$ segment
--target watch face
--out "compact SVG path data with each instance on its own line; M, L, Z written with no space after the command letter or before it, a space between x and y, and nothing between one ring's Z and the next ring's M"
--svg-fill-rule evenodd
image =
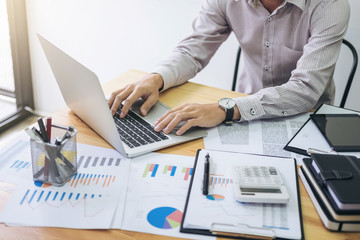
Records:
M235 107L235 101L233 99L229 98L223 98L219 100L219 105L224 108L229 109Z

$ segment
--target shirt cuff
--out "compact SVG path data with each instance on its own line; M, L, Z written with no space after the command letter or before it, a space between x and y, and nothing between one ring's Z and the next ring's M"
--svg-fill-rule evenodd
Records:
M261 104L256 95L249 95L251 96L242 97L234 99L237 106L239 110L241 117L239 121L241 122L245 121L249 121L253 120L258 119L265 115L265 112Z
M171 87L173 86L171 79L174 79L175 77L173 73L166 67L158 66L159 67L155 67L151 73L155 73L160 74L163 80L163 87L160 92L162 92L166 90Z

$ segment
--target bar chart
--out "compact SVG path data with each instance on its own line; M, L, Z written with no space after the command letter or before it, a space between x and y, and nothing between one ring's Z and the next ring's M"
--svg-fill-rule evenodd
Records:
M148 163L146 166L144 171L142 177L145 178L149 175L148 174L153 178L156 177L157 171L159 167L159 164Z
M72 201L70 200L76 201L87 198L91 198L92 199L97 198L101 198L103 194L92 194L84 193L68 192L49 190L39 190L27 189L24 194L19 203L19 205L22 205L27 204L30 206L34 203L58 203L62 204L66 201Z
M179 177L181 176L185 181L189 180L193 173L193 168L189 167L183 167L172 165L161 165L157 163L147 163L144 169L142 176L142 178L146 178L147 177L152 178L156 178L158 174L159 171L161 171L163 176L174 177Z
M111 187L111 185L115 183L116 177L115 175L105 174L82 173L76 173L72 178L68 180L68 182L69 186L73 188L77 188L80 186L94 186L92 185L98 186L102 188L106 188Z
M175 176L176 170L177 170L177 166L165 165L163 170L163 174L170 174L170 176Z
M218 187L227 188L229 184L232 184L233 182L234 181L230 178L223 177L210 174L209 183L209 187L212 188Z
M121 159L119 158L108 157L88 156L87 156L82 155L78 157L78 169L82 168L87 169L87 168L106 167L119 167L121 162Z
M27 169L28 169L32 166L31 165L30 161L19 160L15 160L15 162L14 160L9 168L17 172Z
M184 175L184 180L189 180L189 177L192 176L193 170L193 168L185 167L182 168L182 172Z

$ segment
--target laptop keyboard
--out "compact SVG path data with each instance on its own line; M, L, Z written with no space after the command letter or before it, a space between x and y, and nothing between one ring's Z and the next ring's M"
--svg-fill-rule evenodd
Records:
M121 140L131 148L137 147L151 143L157 142L168 139L170 138L162 132L157 132L154 130L154 126L149 123L143 119L137 114L130 110L129 111L125 118L120 118L121 107L119 108L114 117L115 124L119 133Z

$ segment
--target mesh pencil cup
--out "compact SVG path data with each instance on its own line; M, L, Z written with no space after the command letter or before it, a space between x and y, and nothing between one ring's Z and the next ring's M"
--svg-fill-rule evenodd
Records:
M69 128L56 125L52 125L51 130L51 134L52 138L50 142L44 142L40 140L30 140L31 155L32 161L33 177L34 181L38 181L56 186L63 186L77 171L77 155L76 138L77 130L70 127Z

